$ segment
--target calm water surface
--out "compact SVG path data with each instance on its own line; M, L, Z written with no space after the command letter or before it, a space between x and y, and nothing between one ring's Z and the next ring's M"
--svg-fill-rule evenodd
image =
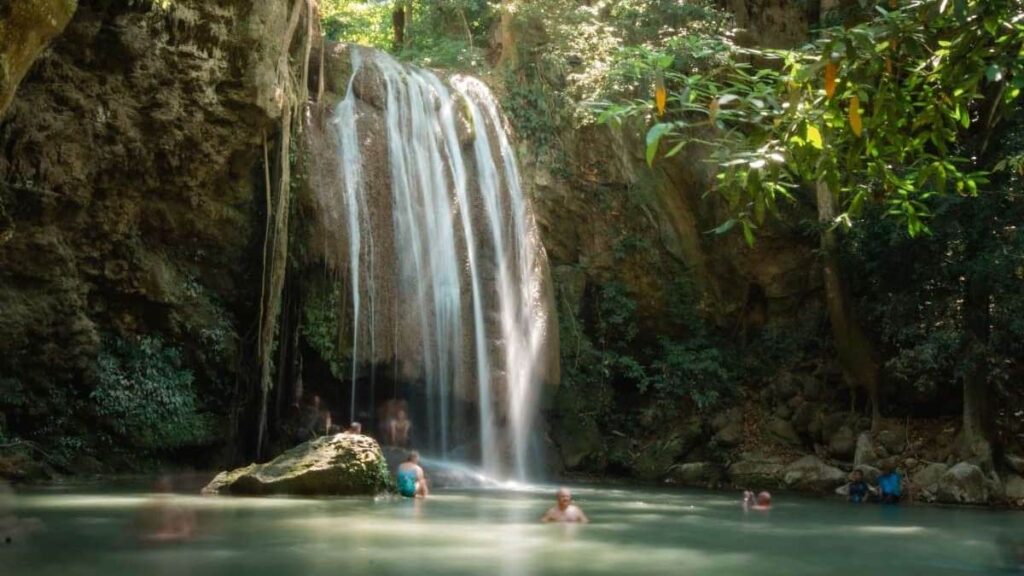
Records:
M536 521L553 499L550 486L522 491L440 491L425 502L391 498L361 499L238 498L186 496L162 497L140 491L89 488L22 493L14 498L11 511L20 519L35 518L36 530L0 547L1 575L146 575L307 575L610 574L796 575L800 574L929 575L1006 573L1005 540L1024 540L1024 514L1004 511L910 507L851 506L842 502L780 495L772 511L744 513L735 494L675 490L578 488L575 496L593 522L586 526L539 525ZM157 545L139 543L139 518L155 506L186 507L195 511L198 527L197 536L185 542Z

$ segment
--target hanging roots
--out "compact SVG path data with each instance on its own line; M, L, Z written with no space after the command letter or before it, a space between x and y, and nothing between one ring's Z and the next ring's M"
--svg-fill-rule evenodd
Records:
M292 130L301 131L303 118L300 112L298 127L293 127L293 119L308 97L307 81L316 12L314 0L295 0L291 11L282 51L278 63L277 71L278 83L282 91L282 110L278 156L280 177L278 181L276 207L272 208L268 172L267 201L267 234L264 247L263 293L261 299L258 345L260 396L260 408L256 448L257 458L261 457L267 422L267 406L269 393L273 385L272 370L272 357L277 329L287 265L291 172L290 154ZM289 60L291 45L299 25L304 6L307 23L301 66L301 84L297 87ZM267 269L267 241L270 245L269 256L269 269ZM273 214L272 237L270 233L270 219Z

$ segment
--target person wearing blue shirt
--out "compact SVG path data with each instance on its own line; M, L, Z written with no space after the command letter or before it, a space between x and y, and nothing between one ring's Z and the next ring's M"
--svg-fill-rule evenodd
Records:
M902 494L902 478L895 466L887 465L884 469L885 473L878 477L879 501L884 504L895 504L900 502Z

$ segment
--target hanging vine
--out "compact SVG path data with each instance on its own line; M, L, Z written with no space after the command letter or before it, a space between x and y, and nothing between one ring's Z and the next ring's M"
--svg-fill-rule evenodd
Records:
M278 157L278 176L276 206L272 206L268 196L267 213L269 238L265 239L263 280L265 289L262 294L261 302L258 344L260 404L256 448L257 459L261 456L267 425L267 407L269 395L274 383L272 357L277 333L287 266L291 176L291 157L292 131L301 132L304 118L300 111L308 98L308 71L317 14L315 0L295 0L291 10L282 50L277 67L277 76L282 108ZM297 83L290 61L291 47L301 19L305 7L306 30L300 65L300 79ZM272 236L270 232L270 220L273 219ZM298 114L298 123L293 122ZM269 240L269 255L266 249Z

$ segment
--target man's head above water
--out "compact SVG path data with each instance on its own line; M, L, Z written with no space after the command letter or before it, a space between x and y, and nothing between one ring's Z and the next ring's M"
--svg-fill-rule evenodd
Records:
M560 487L556 494L556 498L559 509L564 511L571 505L572 501L572 495L569 489L565 487Z

